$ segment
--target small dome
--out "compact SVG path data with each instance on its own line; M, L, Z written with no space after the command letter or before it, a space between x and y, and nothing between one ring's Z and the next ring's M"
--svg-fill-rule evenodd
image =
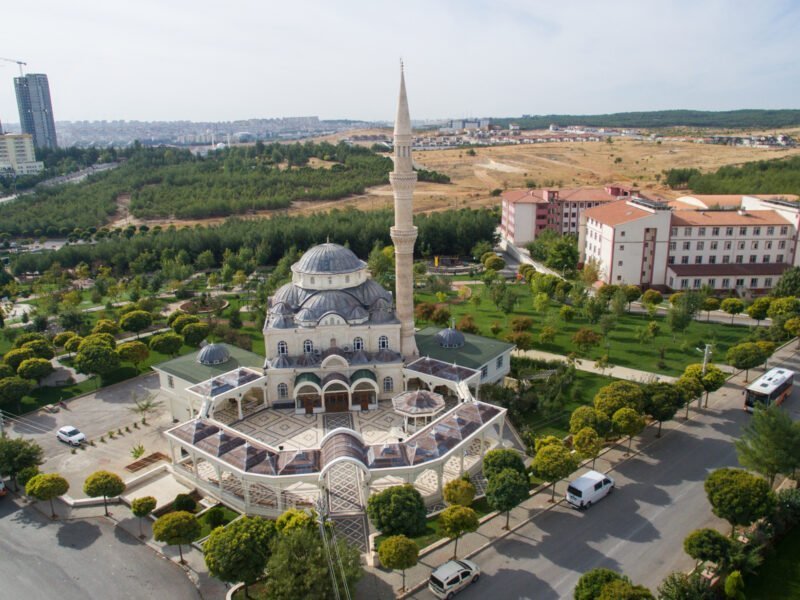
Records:
M306 274L333 274L354 272L365 268L367 264L362 261L349 249L335 243L326 243L311 247L293 267L294 271Z
M448 328L442 330L436 334L437 341L442 348L459 348L463 346L465 342L465 337L461 332L453 328Z
M217 365L225 363L231 358L228 349L222 344L208 344L201 349L197 356L197 362L204 365Z

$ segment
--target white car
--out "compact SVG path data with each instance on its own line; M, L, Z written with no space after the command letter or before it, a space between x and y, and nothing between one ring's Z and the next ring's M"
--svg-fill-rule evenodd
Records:
M610 494L615 488L615 480L609 476L593 470L591 470L570 483L567 489L566 499L569 504L576 508L581 509L589 508L592 504Z
M79 446L86 440L85 435L76 428L72 426L64 426L59 429L57 433L57 438L58 440L69 444L73 446Z
M457 593L472 583L477 582L480 576L480 569L476 563L463 559L461 560L452 560L442 565L433 571L429 579L428 588L437 598L450 600Z

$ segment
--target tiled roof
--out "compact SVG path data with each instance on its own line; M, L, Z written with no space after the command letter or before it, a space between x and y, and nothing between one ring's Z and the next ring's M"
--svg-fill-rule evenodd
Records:
M756 276L779 275L791 267L784 263L760 263L732 264L671 265L668 266L668 270L671 270L677 277L708 276Z
M583 214L587 217L606 225L613 226L632 221L652 215L651 212L630 204L625 199L588 209Z
M671 225L676 226L702 226L706 225L717 226L732 225L736 226L757 225L789 225L790 221L781 216L777 211L771 210L744 211L728 210L711 211L699 210L677 210L672 213Z
M546 192L550 191L554 191L558 192L558 201L574 201L608 202L617 200L619 198L607 192L605 188L580 187L582 188L570 188L560 189L556 188L534 189L514 189L503 192L502 197L511 203L547 203L547 197Z
M205 365L197 362L197 357L200 351L186 354L154 366L155 369L166 372L192 384L196 384L209 379L229 372L239 367L249 367L257 369L263 369L264 357L249 351L227 344L218 344L227 348L230 358L224 363L212 365Z

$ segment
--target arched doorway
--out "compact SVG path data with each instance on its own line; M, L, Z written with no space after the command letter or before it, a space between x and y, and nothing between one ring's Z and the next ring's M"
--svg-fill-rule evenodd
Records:
M364 411L369 410L370 406L374 405L377 400L377 384L369 380L362 380L354 386L352 394L352 408Z
M300 386L296 391L296 408L303 410L307 414L313 414L315 408L321 408L322 404L321 400L321 396L317 387L309 383L307 383Z
M329 385L324 391L325 412L345 412L349 410L349 395L347 386L343 383L337 381Z

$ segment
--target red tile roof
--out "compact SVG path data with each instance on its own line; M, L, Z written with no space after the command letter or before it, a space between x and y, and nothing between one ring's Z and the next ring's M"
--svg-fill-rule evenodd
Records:
M558 201L604 202L617 201L618 197L608 193L605 188L596 188L582 187L580 188L566 188L562 189L556 188L532 189L514 189L503 192L502 197L511 203L547 203L547 198L546 192L550 191L554 191L558 192Z
M606 225L613 226L632 221L654 214L651 212L629 204L626 200L620 200L591 208L583 212L585 216L600 222Z
M773 210L743 211L729 210L713 211L693 210L677 210L672 213L672 226L720 226L733 225L737 226L754 225L787 225L792 223Z

